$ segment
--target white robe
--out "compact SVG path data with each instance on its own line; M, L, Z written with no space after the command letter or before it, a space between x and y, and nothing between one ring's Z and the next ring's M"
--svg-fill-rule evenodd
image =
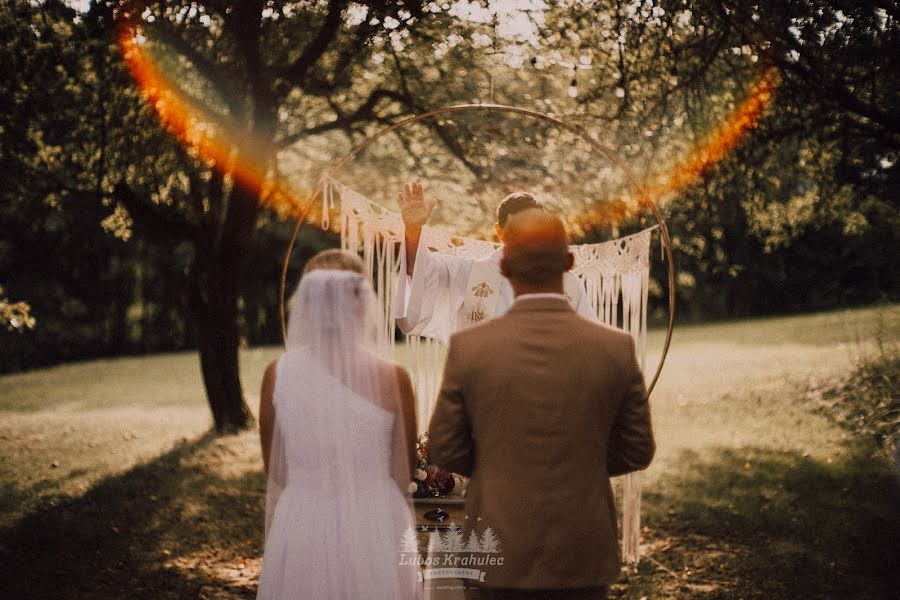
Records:
M423 240L418 246L413 276L407 276L406 245L404 240L400 252L400 274L393 310L399 328L406 334L434 338L447 345L451 334L467 326L468 322L463 306L468 293L468 283L475 259L443 254L428 250ZM575 296L572 300L573 308L581 315L593 320L597 319L581 283L577 281L577 285L567 286L575 289ZM501 283L494 316L502 315L511 305L515 294L509 281L501 276ZM487 257L479 260L488 262L500 273L501 247ZM566 273L564 277L578 279L571 273Z

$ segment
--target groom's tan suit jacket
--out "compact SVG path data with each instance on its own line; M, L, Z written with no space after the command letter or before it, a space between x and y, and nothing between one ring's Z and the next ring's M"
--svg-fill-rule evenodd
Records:
M635 344L630 334L580 317L563 298L540 297L517 300L504 315L451 336L443 383L429 430L430 460L446 469L472 477L466 495L465 541L473 527L480 534L490 526L500 543L503 565L478 567L486 571L484 587L547 589L599 586L614 582L619 574L618 541L615 507L609 477L646 468L655 452L645 384L636 358Z

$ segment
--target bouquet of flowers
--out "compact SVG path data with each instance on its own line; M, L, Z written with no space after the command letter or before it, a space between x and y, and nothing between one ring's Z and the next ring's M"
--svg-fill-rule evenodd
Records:
M427 444L427 432L418 437L416 442L417 460L416 468L413 474L413 480L410 484L409 490L413 497L417 498L428 497L444 497L454 490L455 480L452 473L430 463Z

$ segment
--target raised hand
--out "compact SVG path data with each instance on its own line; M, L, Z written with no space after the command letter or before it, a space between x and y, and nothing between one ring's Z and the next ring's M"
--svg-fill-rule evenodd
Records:
M437 200L433 199L428 203L425 202L424 197L423 186L417 182L405 184L403 192L399 193L399 204L403 221L407 231L407 233L420 231L430 217L436 205Z

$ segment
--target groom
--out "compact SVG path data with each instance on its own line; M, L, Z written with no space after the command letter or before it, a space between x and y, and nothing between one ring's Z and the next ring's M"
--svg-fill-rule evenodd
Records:
M655 450L645 386L636 355L634 339L628 334L579 316L563 294L563 276L573 265L562 221L539 210L528 210L509 218L500 268L513 287L516 301L504 315L451 336L442 387L429 428L431 461L444 468L471 477L467 493L463 540L474 530L480 535L489 526L500 544L502 564L482 567L486 572L477 599L605 599L608 585L619 575L615 505L609 478L648 467Z

